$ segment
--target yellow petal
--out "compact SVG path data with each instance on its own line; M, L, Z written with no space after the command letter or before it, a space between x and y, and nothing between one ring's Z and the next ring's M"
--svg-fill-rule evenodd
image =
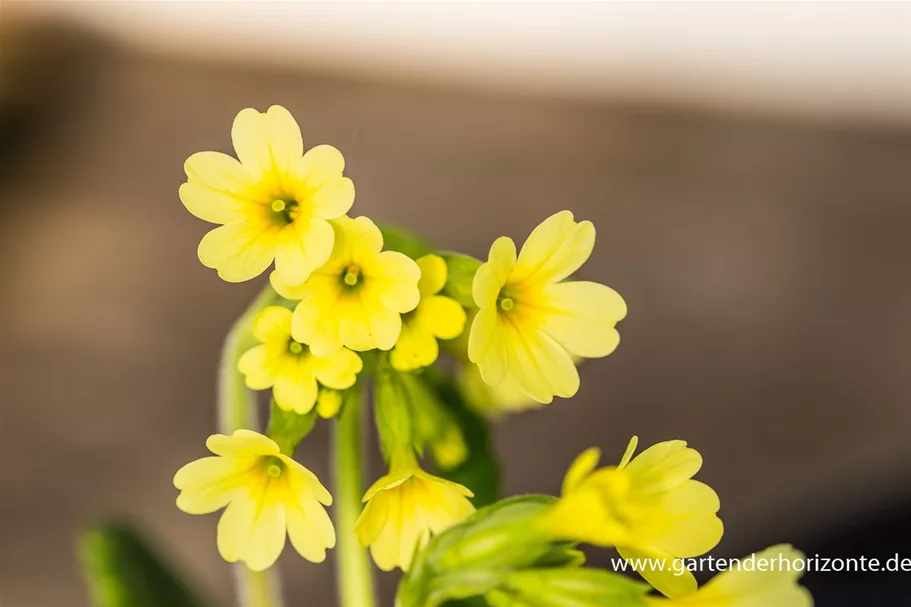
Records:
M528 396L541 403L550 403L555 395L565 398L573 396L578 390L580 381L577 369L569 354L546 334L538 333L534 328L521 323L511 323L504 340L508 354L509 374Z
M257 202L265 202L265 197L258 187L254 176L237 160L229 155L218 152L197 152L189 157L185 163L184 168L189 182L216 192L233 195L241 199Z
M635 491L641 493L654 493L671 489L692 478L701 468L703 461L701 455L695 450L687 447L686 442L677 440L659 443L649 448L634 458L625 469L632 476Z
M341 322L344 310L340 310L340 293L332 279L314 273L303 289L304 299L295 308L292 318L292 334L295 340L308 344L314 356L331 356L343 346L341 331Z
M598 448L593 447L584 451L574 460L565 477L562 488L562 494L565 495L578 487L596 468L600 460L601 454Z
M186 208L195 216L206 221L219 224L232 223L244 221L247 216L257 212L256 207L258 203L229 192L214 190L198 182L193 181L182 184L179 189L179 197Z
M813 607L813 600L809 592L798 585L797 581L803 574L797 570L806 568L793 566L794 562L804 559L804 555L789 545L778 545L770 548L755 555L756 562L765 562L769 571L748 570L750 556L745 560L740 570L730 570L717 576L695 593L675 600L668 604L673 607L701 607L708 605L723 607Z
M622 470L628 465L632 458L638 446L639 441L638 436L633 436L630 441L625 451L617 468Z
M270 274L269 278L272 288L283 298L291 300L301 300L307 291L306 287L306 283L294 284L288 283L282 280L274 269Z
M317 400L316 409L319 416L325 419L330 419L336 416L340 411L343 404L343 400L342 393L336 390L328 389L320 389Z
M328 357L321 357L311 356L310 361L316 379L323 385L334 390L343 390L349 388L356 382L357 374L361 372L363 365L361 358L355 353L347 349L343 348L336 353Z
M334 234L332 227L324 219L313 217L307 220L301 218L283 228L277 235L275 246L275 255L276 273L285 284L297 285L305 282L313 271L326 263L333 248Z
M420 300L420 292L417 287L421 274L421 270L415 262L408 257L400 253L392 251L386 251L379 254L369 268L365 268L365 278L370 281L369 289L376 291L376 296L384 306L398 313L405 313L415 309Z
M242 429L236 431L230 436L219 434L212 435L207 440L206 445L209 450L217 455L226 456L240 456L277 455L280 451L278 445L271 439L256 432Z
M643 567L636 571L657 590L666 596L672 598L689 595L697 591L698 584L692 573L686 570L674 569L674 556L658 551L623 546L617 548L618 553L632 565L637 561L641 564L649 563L651 559L663 559L665 564L664 570L657 566L651 568Z
M288 489L294 495L296 500L302 502L308 499L314 499L327 506L332 504L332 496L322 484L314 473L292 458L282 454L278 456L286 466L286 472L288 480Z
M375 347L381 350L389 350L393 348L400 335L402 323L399 313L388 308L376 306L372 306L369 310L364 311L369 314L368 320L371 334L374 341ZM362 349L361 344L355 343L351 344L345 343L353 349Z
M352 208L355 198L355 189L352 180L348 178L337 178L324 183L315 191L309 195L308 200L315 216L325 219L333 219L345 214Z
M242 355L238 362L238 370L245 375L245 383L248 388L255 390L263 390L273 386L275 379L275 375L273 365L275 362L270 355L270 347L264 344L261 344L249 350Z
M418 259L416 262L420 269L421 273L418 286L422 299L437 293L443 288L447 280L448 269L445 261L439 255L428 254Z
M258 507L258 503L248 491L235 496L222 515L218 523L217 532L217 548L223 559L231 563L244 559L252 530L256 521Z
M624 301L618 293L609 287L594 282L568 282L549 286L544 290L541 305L549 311L541 316L541 328L574 356L589 358L607 357L619 344L619 334L615 328L616 324L626 316L627 309Z
M390 355L390 362L396 370L407 372L431 365L437 359L439 352L437 341L433 334L418 323L417 322L403 324L401 332L393 350Z
M174 485L182 491L177 500L177 507L188 514L206 514L224 507L247 481L247 475L256 464L257 459L247 458L206 457L189 463L181 468L174 477Z
M256 178L265 179L273 175L288 175L297 164L303 153L303 144L299 126L292 116L285 108L276 105L269 108L267 112L262 113L250 108L242 110L235 119L232 129L232 139L237 156L246 169Z
M315 404L318 392L318 386L310 361L310 357L297 357L290 361L276 378L273 391L276 404L283 410L290 411L303 415L309 412Z
M509 237L500 237L491 245L488 256L488 261L479 267L472 284L472 292L475 303L479 308L494 306L500 291L506 283L516 261L516 250L514 242Z
M466 312L459 303L450 298L436 295L422 300L415 312L418 324L428 328L437 338L447 340L456 338L463 332L466 319Z
M263 499L256 517L247 546L241 558L252 571L264 571L274 564L283 551L286 539L286 522L285 509L282 503L273 499L268 494Z
M380 252L383 246L383 239L381 231L368 217L361 216L353 219L347 216L343 215L330 221L335 233L335 246L331 257L354 261L360 261L371 258Z
M324 561L326 557L326 550L335 546L336 538L334 528L330 519L324 508L316 500L308 499L294 503L286 503L286 517L287 529L292 545L301 556L310 562L319 563Z
M523 246L510 279L511 284L544 284L558 282L575 272L590 257L595 241L595 230L591 222L585 221L576 224L570 211L561 211L551 216L535 228Z
M275 252L275 232L272 227L261 223L245 223L223 225L208 232L202 239L198 248L198 256L203 265L217 270L220 277L227 282L242 282L254 278L263 272L272 262Z
M269 306L262 311L254 320L253 329L254 336L261 342L287 342L291 334L291 326L292 312L286 308L281 306Z
M371 499L364 507L355 525L355 531L358 541L362 547L366 547L374 543L379 536L387 520L387 512L384 499Z
M477 364L485 382L494 387L498 386L507 375L508 365L507 351L505 341L508 330L500 320L495 307L481 308L473 320L470 330L468 352L469 359Z

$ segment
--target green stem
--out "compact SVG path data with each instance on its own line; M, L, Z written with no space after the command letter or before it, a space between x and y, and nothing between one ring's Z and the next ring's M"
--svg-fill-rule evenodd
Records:
M371 565L366 550L359 545L354 529L361 510L361 498L364 491L363 478L363 430L362 426L363 412L359 389L355 387L350 391L334 429L333 448L334 481L336 496L336 529L338 536L338 590L342 607L375 607L376 603Z
M257 411L255 394L246 388L243 377L238 370L238 361L241 355L256 344L252 331L253 321L262 309L276 301L277 296L271 287L267 286L232 327L225 340L218 373L218 423L220 432L230 434L239 429L259 430L260 426ZM276 569L255 573L241 563L235 567L239 603L241 607L282 607L279 578Z

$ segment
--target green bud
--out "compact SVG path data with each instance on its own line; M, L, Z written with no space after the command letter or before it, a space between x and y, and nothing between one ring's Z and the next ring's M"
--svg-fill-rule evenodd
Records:
M439 254L447 264L447 281L441 293L453 299L466 308L476 308L472 293L473 280L482 262L472 257L456 253L447 252Z
M483 595L502 586L504 573L536 566L540 562L560 560L554 555L564 550L564 562L569 562L568 545L552 543L548 533L535 524L543 511L555 502L555 498L541 495L530 495L511 498L481 509L464 521L435 537L419 555L400 585L398 599L402 607L433 607L450 600Z

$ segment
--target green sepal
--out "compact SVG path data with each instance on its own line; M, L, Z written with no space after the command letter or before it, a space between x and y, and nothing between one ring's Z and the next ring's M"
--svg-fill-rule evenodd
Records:
M440 476L466 486L474 492L473 504L479 508L491 504L499 498L501 473L499 461L493 449L488 421L477 413L470 407L453 379L436 368L431 367L424 370L422 378L434 392L437 400L446 410L450 418L458 427L464 440L467 453L465 458L458 466L451 468L439 467Z
M92 607L202 607L207 604L171 569L154 549L134 530L123 524L112 523L89 528L79 536L77 548L79 559L88 588Z
M473 280L482 262L470 256L452 252L442 252L438 254L445 260L447 267L447 280L440 294L450 297L466 308L477 308L473 296Z
M428 545L417 557L399 587L398 599L402 607L435 607L449 601L483 595L502 586L504 574L552 562L554 546L568 547L564 543L554 544L548 531L536 523L543 513L556 502L556 498L543 495L527 495L506 499L479 510L465 520L432 539Z
M316 407L304 415L284 410L278 406L273 398L271 404L267 435L278 444L281 451L284 455L292 456L299 443L313 430L317 417Z
M644 596L651 590L648 585L636 582L616 573L594 568L577 569L567 568L521 570L505 575L502 587L487 594L487 599L493 607L644 607L648 604Z
M382 224L378 226L383 236L385 250L400 252L415 260L427 254L434 252L435 248L429 241L421 237L399 227L387 224Z

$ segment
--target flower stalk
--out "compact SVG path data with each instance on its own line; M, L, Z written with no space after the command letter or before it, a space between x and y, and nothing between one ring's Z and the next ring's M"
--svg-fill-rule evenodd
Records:
M217 402L218 425L221 432L228 434L240 429L258 430L260 426L255 394L246 387L244 378L238 370L238 360L256 341L252 331L253 322L257 315L277 298L273 289L267 285L238 320L234 323L225 340L218 371ZM274 568L263 572L254 572L242 563L234 565L237 583L236 590L240 607L283 607L278 574Z
M359 543L355 531L355 525L361 511L361 497L364 491L363 474L363 406L360 389L356 387L347 393L346 401L334 426L333 445L334 487L336 499L335 511L338 540L338 592L342 607L375 607L376 603L372 571L367 552Z

